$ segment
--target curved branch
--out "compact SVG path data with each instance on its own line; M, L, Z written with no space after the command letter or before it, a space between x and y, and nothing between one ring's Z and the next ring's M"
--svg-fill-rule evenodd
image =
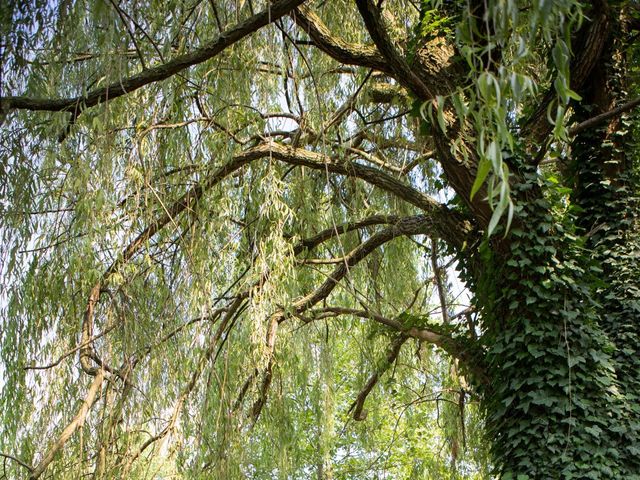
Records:
M379 247L399 236L423 234L429 234L433 227L433 221L427 216L421 215L402 218L394 225L375 234L352 251L344 258L344 262L337 266L324 282L311 293L298 299L287 310L283 309L273 314L269 321L270 325L267 341L267 351L270 358L264 376L259 398L252 410L252 416L255 423L266 401L267 388L270 384L272 373L272 359L275 346L275 336L278 324L293 316L298 316L327 298L341 280L349 273L350 269L356 265ZM412 328L402 333L437 344L447 351L447 347L455 352L457 346L456 342L429 331ZM256 371L249 378L242 390L243 397L252 381L258 376ZM398 322L393 326L401 330L403 325ZM463 351L459 355L464 359Z
M303 149L289 147L274 143L268 143L245 151L244 156L256 158L267 156L287 163L359 178L392 194L421 209L433 222L433 233L444 240L455 248L461 249L472 232L472 226L464 217L436 201L432 198L393 177L382 170L356 163L337 163L332 161L330 157Z
M394 216L374 215L357 222L347 223L323 230L314 236L300 241L296 245L293 250L294 255L298 255L303 252L311 250L330 238L355 230L369 226L382 224L397 223L401 218ZM266 342L270 358L264 372L258 398L254 403L251 409L251 416L253 424L256 422L266 401L268 390L272 380L273 359L272 355L275 342L278 324L280 317L276 316L271 318ZM237 396L231 411L233 413L240 409L250 388L260 373L256 367L246 379ZM240 295L247 298L251 289L259 285L254 285Z
M275 341L278 325L293 316L298 316L327 298L337 285L349 272L351 268L355 266L379 247L399 236L423 234L430 234L434 228L434 220L427 215L418 215L403 218L391 226L375 234L345 256L344 262L337 266L324 282L312 292L305 296L298 299L286 309L282 309L274 313L269 320L269 327L266 341L269 360L262 379L259 395L251 410L252 421L256 422L265 404L273 373L273 354L275 347ZM456 357L469 363L469 369L473 370L477 366L468 360L473 357L477 362L477 352L468 352L455 341L430 331L413 328L405 330L400 322L388 320L394 328L409 336L430 342L442 347L446 352L455 352ZM240 407L250 386L259 375L257 369L249 375L243 386L239 395L234 404L233 412ZM479 371L478 378L485 378L481 376L483 371Z
M105 329L100 333L90 338L85 342L78 345L67 351L60 356L54 361L48 364L44 365L25 366L23 369L26 370L44 370L53 368L59 365L62 361L89 344L101 338L120 325L119 323L115 323L109 327Z
M13 109L23 109L37 111L72 111L75 117L83 110L104 101L108 101L136 90L144 86L170 77L183 70L212 58L230 46L264 26L273 22L304 2L304 0L276 0L266 9L256 14L232 28L218 35L218 37L192 52L175 58L163 64L150 68L130 77L116 81L104 87L92 90L85 95L71 98L51 99L35 98L23 96L0 97L0 111L7 111Z

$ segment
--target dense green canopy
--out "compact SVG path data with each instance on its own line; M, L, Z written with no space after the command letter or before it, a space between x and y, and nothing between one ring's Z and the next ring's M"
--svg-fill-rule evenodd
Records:
M587 478L628 478L639 443L637 349L639 287L636 118L638 9L636 2L514 1L109 0L10 2L1 12L0 236L0 359L0 478L142 478L369 479L490 478L490 472L510 478ZM591 464L587 457L615 459Z

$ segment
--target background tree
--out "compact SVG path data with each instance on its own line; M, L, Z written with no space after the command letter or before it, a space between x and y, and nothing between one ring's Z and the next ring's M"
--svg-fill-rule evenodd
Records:
M2 237L2 451L4 477L101 478L487 478L491 469L500 478L639 478L640 422L638 179L636 133L639 16L636 2L408 1L148 1L9 3L2 13Z

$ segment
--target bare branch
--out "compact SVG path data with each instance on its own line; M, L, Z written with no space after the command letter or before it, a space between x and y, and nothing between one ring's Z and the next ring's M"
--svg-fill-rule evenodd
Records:
M318 258L302 259L297 262L304 265L326 265L333 264L344 263L347 257L339 257L337 258Z
M347 147L347 151L369 162L379 166L384 169L388 170L400 175L404 173L403 167L399 166L392 165L388 163L374 155L359 149L350 147Z
M313 311L314 319L326 318L321 314L328 313L332 316L341 315L350 315L372 320L392 328L398 331L402 331L403 327L402 323L394 319L391 319L367 310L362 310L340 307L324 307L324 308Z
M2 453L0 451L0 457L2 457L13 461L17 463L21 466L28 470L30 472L34 469L29 465L23 461L18 458L8 454Z
M602 122L616 117L626 112L631 110L640 105L640 97L638 97L606 112L600 114L588 119L569 129L569 135L574 136Z

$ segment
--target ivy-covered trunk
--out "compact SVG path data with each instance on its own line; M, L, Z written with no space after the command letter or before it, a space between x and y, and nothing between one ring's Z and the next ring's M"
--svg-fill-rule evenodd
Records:
M506 478L636 478L640 469L639 442L635 396L628 395L635 389L618 373L632 367L619 357L616 341L610 333L611 317L602 301L616 289L611 282L602 279L602 268L590 258L591 252L577 245L574 237L555 221L548 211L551 205L542 200L523 219L536 221L537 229L516 228L512 230L509 254L487 260L487 281L502 279L497 285L487 286L487 290L497 292L495 299L484 296L492 321L486 332L490 345L487 361L491 380L485 400L488 428L496 463ZM629 339L634 352L638 336Z
M481 261L483 268L476 295L487 315L486 336L490 384L484 395L488 429L495 461L504 478L527 479L563 478L640 479L640 213L637 188L637 160L631 156L629 123L622 117L577 135L566 155L563 172L574 181L569 203L558 201L562 194L553 177L545 181L540 173L528 174L518 189L523 198L515 226L499 248L489 247ZM614 37L609 50L603 53L602 62L593 73L593 80L582 90L583 104L574 106L574 118L578 123L614 107L614 99L623 97L624 59ZM533 192L546 191L545 197Z

